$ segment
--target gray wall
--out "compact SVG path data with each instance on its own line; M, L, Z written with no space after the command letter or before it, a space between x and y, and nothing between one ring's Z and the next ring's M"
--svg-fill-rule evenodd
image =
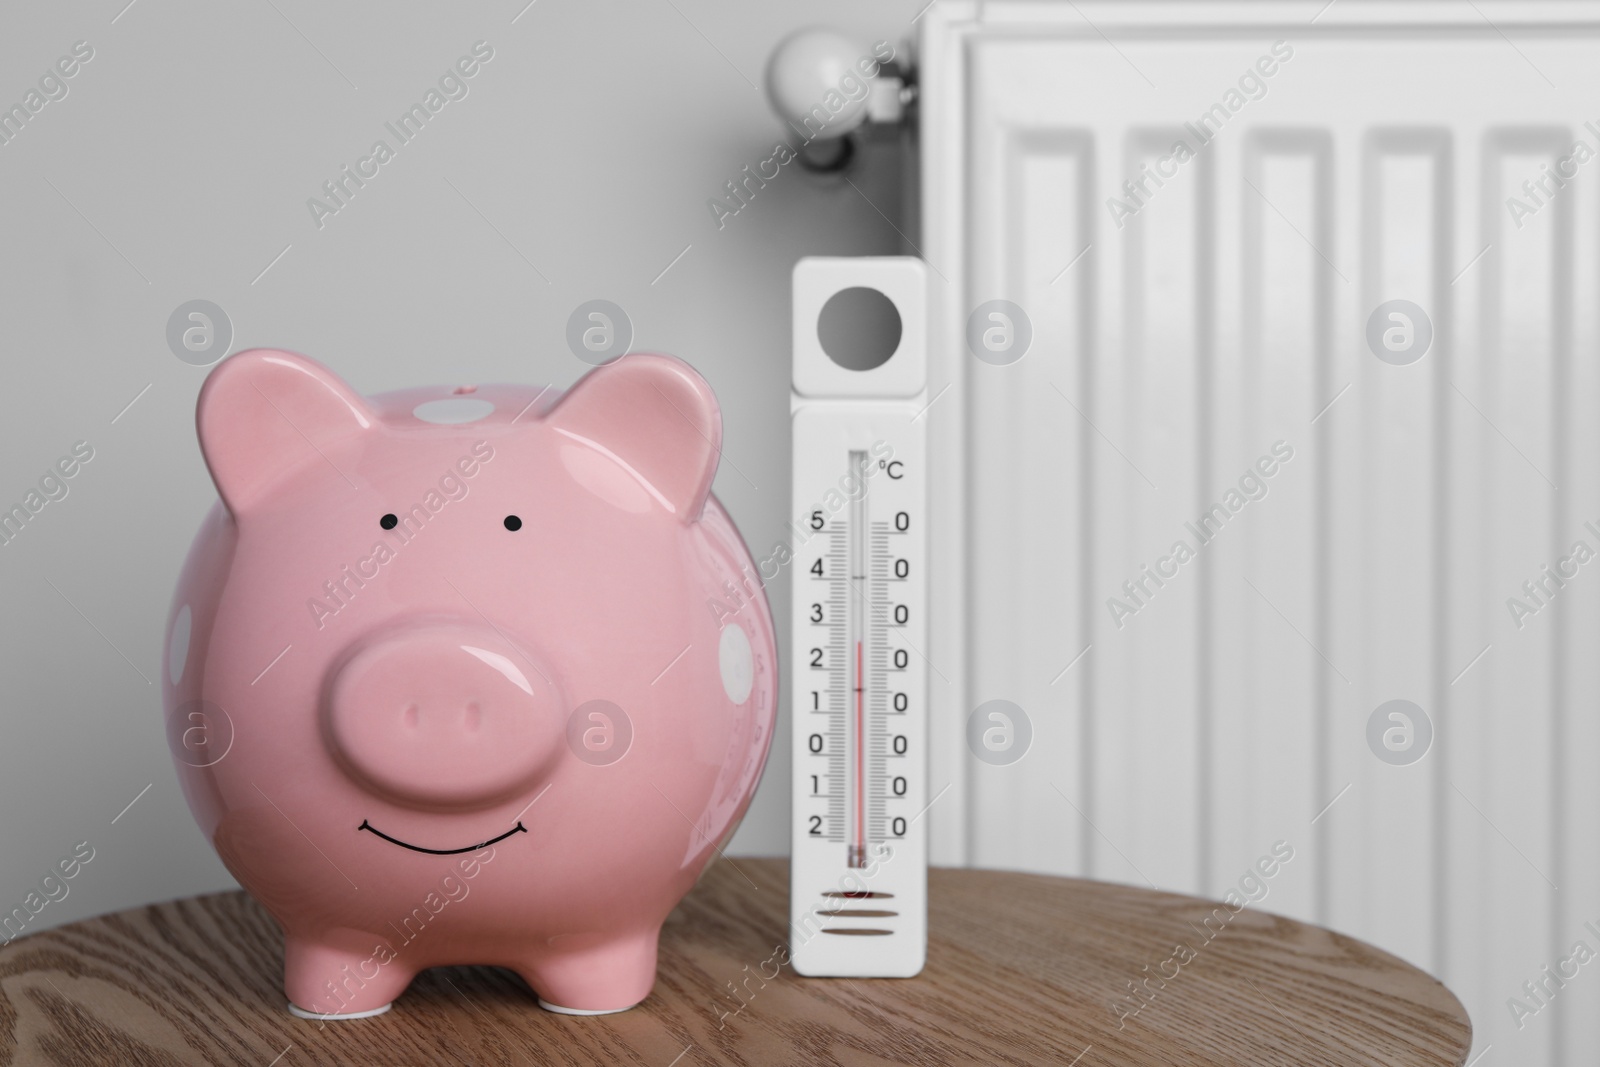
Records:
M585 368L564 345L565 320L580 302L602 296L627 309L640 347L683 355L709 378L724 405L727 458L715 486L752 546L769 547L788 515L788 277L799 256L899 253L897 181L895 152L878 149L848 184L818 180L792 164L720 232L705 202L743 165L766 159L782 132L757 88L770 47L795 26L819 21L898 43L922 1L875 5L870 16L845 3L751 5L693 0L572 1L470 5L323 5L291 0L222 6L172 0L103 0L94 4L12 7L0 36L0 105L15 102L82 39L95 54L0 152L5 254L0 257L0 501L9 507L80 439L95 456L12 542L0 547L0 680L0 911L10 911L81 840L96 856L29 928L233 885L186 811L163 736L158 675L169 593L195 527L215 496L193 436L193 403L206 371L176 359L164 339L168 315L191 298L214 300L235 324L234 348L275 345L326 361L363 393L451 381L572 382ZM305 202L370 144L480 38L495 55L427 127L318 230ZM788 727L780 724L769 770L733 851L787 852ZM780 581L773 589L782 642L787 599Z

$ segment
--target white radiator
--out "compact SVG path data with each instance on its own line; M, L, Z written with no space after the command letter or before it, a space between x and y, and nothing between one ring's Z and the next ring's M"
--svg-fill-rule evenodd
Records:
M1600 1055L1600 964L1571 961L1577 941L1600 954L1600 564L1572 546L1600 552L1600 315L1600 5L1589 3L1072 3L938 3L921 15L922 250L931 265L930 431L934 462L935 627L928 650L937 738L931 783L934 862L1048 870L1219 896L1280 839L1295 850L1259 905L1367 939L1441 976L1471 1011L1484 1064L1592 1064ZM969 713L992 698L1016 702L1032 722L1031 750L1009 766L978 761L964 744ZM1034 336L1020 361L994 366L969 352L968 314L993 298L1021 306ZM1384 717L1373 743L1368 719L1391 699L1413 701L1432 723L1431 745L1418 761L1425 724ZM1411 301L1432 323L1429 348L1413 362L1425 324L1372 313L1391 299Z

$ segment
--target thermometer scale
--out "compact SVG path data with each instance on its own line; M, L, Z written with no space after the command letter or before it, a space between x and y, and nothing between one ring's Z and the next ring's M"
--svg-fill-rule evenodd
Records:
M792 576L793 837L791 867L791 960L798 974L814 976L899 977L919 973L926 955L926 807L927 803L926 538L924 266L914 257L803 259L794 271L793 491L796 515Z

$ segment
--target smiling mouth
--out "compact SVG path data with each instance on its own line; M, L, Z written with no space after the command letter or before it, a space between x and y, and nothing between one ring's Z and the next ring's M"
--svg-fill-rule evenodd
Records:
M520 821L511 829L493 838L464 847L451 849L432 849L411 844L385 834L374 827L364 819L357 831L368 831L388 842L410 850L432 855L452 855L475 851L502 841L519 832L528 833L527 829Z

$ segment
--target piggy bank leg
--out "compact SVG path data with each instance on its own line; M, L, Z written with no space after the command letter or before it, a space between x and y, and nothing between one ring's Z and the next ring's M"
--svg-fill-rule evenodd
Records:
M630 1009L650 994L656 975L659 926L641 933L601 935L582 934L559 936L536 957L516 969L537 993L541 1007L554 1012L579 1015L609 1014Z
M290 937L286 943L285 960L285 988L291 1013L302 1018L319 1019L356 1019L383 1013L411 982L415 972L390 956L375 955L372 950L353 951Z

